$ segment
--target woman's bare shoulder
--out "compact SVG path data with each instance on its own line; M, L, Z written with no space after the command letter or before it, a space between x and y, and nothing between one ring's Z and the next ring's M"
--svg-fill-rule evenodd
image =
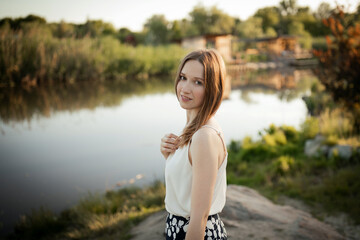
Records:
M195 132L192 138L192 142L191 145L201 147L210 147L214 144L217 144L219 136L216 135L218 135L216 131L214 131L214 129L207 127L203 127L201 128Z

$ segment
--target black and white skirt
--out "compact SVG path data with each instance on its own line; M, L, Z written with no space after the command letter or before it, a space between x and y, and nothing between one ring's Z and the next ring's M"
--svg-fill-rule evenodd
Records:
M167 217L166 222L165 232L167 240L181 240L185 239L186 234L190 219L191 218L186 218L168 213ZM209 215L206 225L204 236L204 240L210 240L214 239L221 240L227 240L227 234L223 223L218 214Z

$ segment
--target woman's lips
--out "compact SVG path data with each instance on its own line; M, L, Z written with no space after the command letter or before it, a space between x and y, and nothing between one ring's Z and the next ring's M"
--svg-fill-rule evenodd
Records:
M182 95L181 94L181 99L183 102L187 102L193 99L190 98Z

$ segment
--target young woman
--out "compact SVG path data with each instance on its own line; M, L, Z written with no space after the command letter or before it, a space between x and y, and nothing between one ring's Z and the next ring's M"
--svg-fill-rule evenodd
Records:
M226 194L226 175L227 151L220 127L213 117L222 102L226 70L222 57L214 50L199 50L190 53L183 59L178 69L175 82L175 91L181 107L186 110L187 122L180 136L171 133L164 136L161 140L161 152L166 159L165 170L166 195L165 200L165 206L168 213L165 231L166 239L185 239L189 240L208 239L227 239L226 231L218 213L222 211L225 204Z

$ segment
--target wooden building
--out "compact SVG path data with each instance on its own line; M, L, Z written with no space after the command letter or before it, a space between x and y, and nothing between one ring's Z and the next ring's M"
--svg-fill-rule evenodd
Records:
M232 59L231 45L232 43L232 35L228 34L207 34L209 35L205 35L183 38L181 41L181 46L184 48L193 50L194 49L214 48L221 54L225 61L231 61Z
M247 52L250 50L254 49L258 53L263 53L268 54L271 56L279 56L284 54L285 53L295 53L299 50L299 46L298 41L296 36L284 35L283 36L271 37L266 38L244 39L239 39L236 41L241 42L245 42L247 46L245 50Z

